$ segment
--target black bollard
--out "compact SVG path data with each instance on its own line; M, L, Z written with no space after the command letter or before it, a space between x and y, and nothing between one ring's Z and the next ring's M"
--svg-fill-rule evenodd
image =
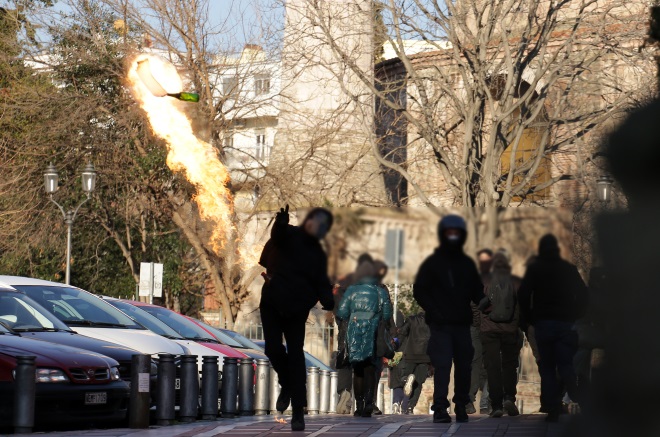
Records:
M200 389L199 384L197 360L197 355L181 355L181 374L180 403L179 420L182 422L192 422L196 420L199 410L198 406Z
M136 354L132 356L131 377L131 384L129 408L129 428L149 428L150 390L150 378L151 356L142 354Z
M175 372L174 355L168 354L159 354L158 373L156 404L156 421L158 426L166 426L171 425L175 418Z
M243 416L255 415L254 402L255 372L254 367L254 358L240 358L239 379L239 414Z
M202 394L201 401L202 403L201 408L202 420L216 420L218 413L218 398L219 390L218 377L219 369L217 356L203 356L202 375L202 381L201 388Z
M221 407L222 418L232 418L236 417L237 413L238 377L238 373L237 358L224 357L222 380Z
M35 392L36 384L35 375L36 369L35 360L36 356L16 356L17 365L15 372L14 412L14 432L17 434L31 433L34 425L35 409Z

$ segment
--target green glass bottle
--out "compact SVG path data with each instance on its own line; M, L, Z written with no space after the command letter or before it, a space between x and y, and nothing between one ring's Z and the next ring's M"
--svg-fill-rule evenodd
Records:
M167 95L178 99L183 101L192 102L198 102L199 100L199 94L195 93L182 92L180 93L167 94Z

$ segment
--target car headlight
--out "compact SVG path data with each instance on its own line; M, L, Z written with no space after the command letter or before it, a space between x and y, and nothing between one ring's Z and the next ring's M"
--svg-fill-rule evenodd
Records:
M68 382L69 379L63 371L58 369L38 368L36 370L36 382L47 383L51 383Z
M120 380L120 373L118 368L116 367L111 367L110 370L110 378L113 382L114 381Z

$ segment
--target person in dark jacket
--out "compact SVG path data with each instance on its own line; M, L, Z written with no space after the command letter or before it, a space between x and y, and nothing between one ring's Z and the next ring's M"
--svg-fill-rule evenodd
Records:
M473 260L463 253L463 247L467 236L466 223L462 217L455 215L447 215L439 222L439 232L440 246L423 262L416 276L413 292L415 298L425 312L425 317L431 331L428 348L428 354L434 369L433 419L435 423L450 423L451 419L447 411L450 404L447 398L452 361L455 367L454 376L455 393L453 398L457 422L468 422L466 406L470 401L469 395L471 366L474 351L470 334L470 326L473 320L470 302L476 303L481 312L488 306L488 300L485 296L479 273Z
M356 402L356 416L371 417L375 394L373 389L374 385L375 371L374 361L376 357L376 333L380 320L387 320L392 317L392 308L386 291L382 287L378 286L375 269L372 263L366 262L361 264L356 273L359 279L356 284L349 287L341 301L336 315L339 319L348 321L346 339L349 355L349 359L354 369L354 390Z
M414 409L420 397L423 385L429 372L430 359L427 353L430 331L425 319L424 313L422 312L409 317L401 329L401 333L405 340L401 347L403 355L400 365L400 372L405 375L404 398L401 406L403 414L414 414Z
M321 208L312 209L307 215L300 226L289 226L288 204L276 216L271 232L271 237L264 247L259 264L266 268L264 285L262 289L260 308L265 344L265 352L278 375L281 391L276 404L277 411L284 412L291 403L293 413L291 423L292 430L304 430L304 408L306 404L306 367L303 349L305 334L305 326L310 310L320 301L324 310L332 310L334 306L331 284L327 274L327 258L319 242L326 235L332 224L333 216L328 210ZM283 335L286 343L286 348L282 342Z
M520 308L521 323L533 325L540 358L539 369L541 380L541 402L548 415L546 421L558 421L561 405L561 389L556 375L559 374L570 398L579 402L573 360L578 344L577 332L574 327L575 321L584 314L587 302L587 289L576 267L560 257L560 251L556 237L550 233L540 238L538 259L528 266L518 293Z
M501 305L503 309L497 311L493 310L489 315L481 314L480 320L481 338L484 357L484 362L488 378L490 400L492 408L491 417L501 418L505 410L509 416L517 416L519 411L516 405L517 383L517 371L519 363L519 356L523 341L522 334L519 329L519 309L517 303L517 291L520 285L520 278L512 275L510 261L507 252L500 250L493 256L492 270L485 293L493 305ZM511 298L509 303L505 301L505 295ZM496 314L501 317L493 320Z
M337 387L338 401L336 409L337 414L351 414L353 403L352 395L351 395L353 384L353 371L352 367L348 361L343 359L345 355L345 340L348 321L344 320L336 320L338 329L336 338L341 339L338 343L338 348L337 359L335 363L335 368L338 374ZM357 280L357 272L361 264L365 262L373 263L372 257L367 253L363 253L358 257L355 271L350 273L339 280L339 284L335 288L333 293L335 302L334 313L335 317L340 302L349 286L353 285Z

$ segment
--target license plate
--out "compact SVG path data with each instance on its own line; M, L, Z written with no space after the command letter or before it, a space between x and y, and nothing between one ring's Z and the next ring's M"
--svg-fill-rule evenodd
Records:
M97 392L95 393L86 393L85 396L85 405L93 405L106 404L107 402L107 393L105 392Z
M175 378L175 390L179 390L180 388L180 378Z

